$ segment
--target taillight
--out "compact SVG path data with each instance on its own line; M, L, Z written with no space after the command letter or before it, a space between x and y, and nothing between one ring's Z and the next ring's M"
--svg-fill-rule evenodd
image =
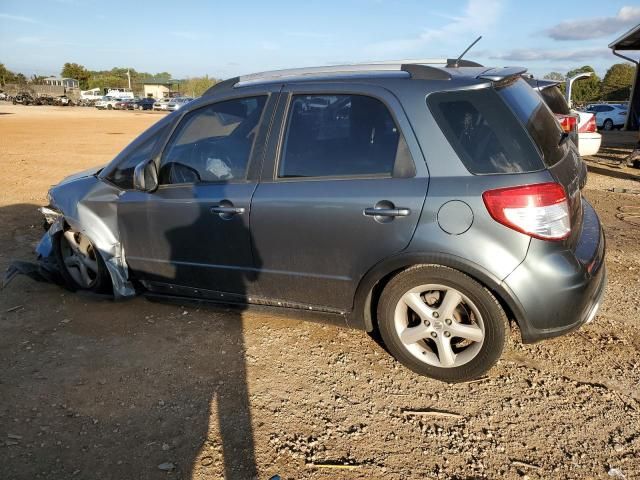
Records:
M577 117L572 115L568 115L556 114L556 118L557 118L564 132L570 133L575 131L577 124Z
M494 220L508 227L532 237L547 240L562 240L568 236L571 230L568 199L562 186L556 183L536 184L490 190L483 193L483 200L488 211Z
M582 133L593 133L597 131L597 126L596 122L595 115L591 115L590 119L584 124L579 128L579 132Z

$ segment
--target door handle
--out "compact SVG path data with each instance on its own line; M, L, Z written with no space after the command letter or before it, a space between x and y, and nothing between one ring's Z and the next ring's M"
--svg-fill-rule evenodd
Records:
M232 215L239 214L245 214L245 207L221 206L210 207L210 212L214 214Z
M368 216L383 217L398 217L407 216L411 213L410 209L406 208L365 208L364 211L364 215Z

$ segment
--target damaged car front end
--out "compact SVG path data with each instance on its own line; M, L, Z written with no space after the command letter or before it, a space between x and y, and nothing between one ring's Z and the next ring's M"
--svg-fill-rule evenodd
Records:
M49 205L40 209L45 219L46 231L36 250L40 261L50 265L57 264L68 286L75 288L93 288L100 284L100 290L105 290L110 282L115 299L135 295L135 289L129 280L127 266L124 259L122 246L118 239L117 210L117 199L121 190L99 179L98 172L92 174L85 172L67 178L49 191ZM111 282L104 281L107 277Z

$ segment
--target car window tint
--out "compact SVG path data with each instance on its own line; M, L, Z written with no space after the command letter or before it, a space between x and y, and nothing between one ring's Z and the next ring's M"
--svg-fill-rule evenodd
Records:
M491 87L486 89L445 92L431 94L428 98L428 104L439 126L467 169L474 174L512 173L536 171L543 168L540 157L525 130L513 113Z
M165 149L161 162L159 176L160 184L167 184L230 181L245 179L247 166L258 124L266 101L266 96L230 100L203 107L187 114L182 120Z
M287 129L281 158L278 169L278 176L282 178L303 177L391 175L399 149L405 142L387 107L379 100L368 96L358 95L294 95L290 106Z

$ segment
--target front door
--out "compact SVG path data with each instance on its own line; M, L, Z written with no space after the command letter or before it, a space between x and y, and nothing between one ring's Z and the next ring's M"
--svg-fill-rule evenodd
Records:
M142 281L149 289L183 295L206 296L212 292L225 292L241 297L247 294L255 271L248 220L251 208L251 198L256 187L256 181L249 172L256 138L266 122L270 122L265 107L270 98L266 95L225 100L207 105L187 113L176 127L159 160L159 188L153 193L128 191L119 199L119 219L126 259L134 277Z
M315 87L302 85L284 89L274 124L277 148L271 148L264 165L261 182L256 190L252 203L251 227L254 245L254 256L259 257L262 265L258 288L260 296L303 305L315 305L338 311L350 311L356 286L366 272L378 262L401 251L408 246L416 227L427 192L428 172L413 133L397 99L385 89L367 86L355 92L342 85Z

